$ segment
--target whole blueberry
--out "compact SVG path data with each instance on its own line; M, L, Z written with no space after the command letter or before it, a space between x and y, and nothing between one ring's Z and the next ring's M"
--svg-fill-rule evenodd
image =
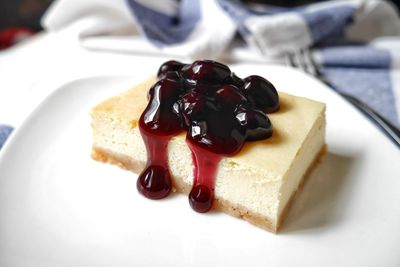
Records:
M215 96L216 101L221 105L223 109L231 109L242 103L245 103L247 100L239 90L236 86L227 84L228 85L221 86L223 87L216 91Z
M231 72L229 68L225 65L221 63L215 61L209 60L197 60L199 61L194 61L191 65L187 65L182 68L181 73L183 78L185 78L188 83L193 85L200 84L204 84L208 85L213 84L223 84L226 79L230 76Z
M260 76L253 75L244 79L244 93L248 100L254 108L261 110L267 113L275 112L275 111L279 110L279 96L274 86L267 80Z
M174 60L169 60L171 61L164 62L160 67L157 73L157 78L159 79L168 72L174 71L179 72L185 64L182 63Z
M180 88L180 83L169 79L162 79L154 84L149 91L149 102L140 119L140 124L143 129L149 132L160 134L172 134L178 132L181 128L180 118L173 111L173 105L178 99L181 93Z
M242 105L238 107L235 111L235 116L241 127L242 132L244 132L246 136L246 140L252 141L253 140L259 140L263 139L268 138L272 135L272 125L269 119L265 113L259 110L256 110Z

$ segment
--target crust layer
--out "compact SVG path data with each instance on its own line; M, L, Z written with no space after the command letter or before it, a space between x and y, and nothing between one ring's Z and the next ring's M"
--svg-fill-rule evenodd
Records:
M283 222L294 201L308 179L307 179L312 171L320 162L322 157L327 151L327 146L324 145L311 164L305 173L296 191L293 192L286 206L278 219L278 222L275 228L273 223L260 214L252 212L241 206L234 205L227 200L216 198L214 202L214 208L235 217L241 218L259 227L271 232L276 233ZM122 168L139 174L145 167L145 162L135 160L129 157L122 155L118 155L112 152L97 147L93 147L91 156L95 160L116 165ZM185 183L180 179L173 179L173 191L182 193L189 194L191 187L190 185Z

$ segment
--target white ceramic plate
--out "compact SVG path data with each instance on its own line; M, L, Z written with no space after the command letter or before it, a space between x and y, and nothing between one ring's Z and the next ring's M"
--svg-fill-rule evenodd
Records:
M299 72L282 67L248 66L232 66L235 72L241 76L257 73L269 78L280 90L321 100L327 103L327 140L329 152L312 175L291 211L281 232L277 235L266 232L243 221L220 213L199 214L191 210L186 197L177 194L161 201L151 201L140 196L135 189L136 175L113 166L95 162L90 157L91 147L90 108L100 101L134 85L142 77L99 77L76 81L63 86L45 100L13 135L0 154L0 266L167 266L231 266L238 265L291 266L295 265L314 266L400 266L400 151L356 110L321 83Z

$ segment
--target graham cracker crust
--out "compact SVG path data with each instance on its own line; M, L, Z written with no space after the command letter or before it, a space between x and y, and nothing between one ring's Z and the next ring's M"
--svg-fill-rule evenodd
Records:
M268 220L263 216L257 213L252 212L241 206L234 205L228 201L223 199L215 198L213 208L235 217L243 219L261 228L276 234L282 224L295 200L304 186L311 173L321 161L322 157L327 153L327 145L325 144L315 158L305 173L296 191L294 191L280 216L276 225L271 221ZM139 174L144 168L146 163L139 161L135 161L125 156L117 155L113 153L93 146L91 155L93 159L101 162L114 164L122 168ZM192 187L188 184L181 182L181 179L176 179L172 178L173 191L185 194L189 194Z

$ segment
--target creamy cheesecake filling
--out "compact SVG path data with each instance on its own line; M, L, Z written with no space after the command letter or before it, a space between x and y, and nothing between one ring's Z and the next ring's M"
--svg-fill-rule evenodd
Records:
M295 158L292 163L290 167L283 177L279 191L279 206L277 212L277 217L279 218L286 207L292 196L298 189L302 179L308 170L309 166L311 166L316 159L316 158L323 149L325 145L325 125L326 123L324 113L320 113L318 117L309 133L296 154Z

